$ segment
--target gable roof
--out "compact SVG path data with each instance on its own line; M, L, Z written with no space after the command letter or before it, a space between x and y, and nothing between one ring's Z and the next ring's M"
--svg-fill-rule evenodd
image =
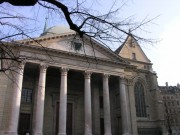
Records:
M133 61L131 60L138 62L142 62L149 63L151 62L146 55L142 49L137 41L132 34L129 34L126 39L120 47L115 50L115 53L120 56L127 59ZM136 59L132 59L132 53L136 54Z

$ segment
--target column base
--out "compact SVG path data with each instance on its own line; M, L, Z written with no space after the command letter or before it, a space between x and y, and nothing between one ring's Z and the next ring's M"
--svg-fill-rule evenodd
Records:
M133 135L130 133L124 133L121 135Z
M18 135L17 132L6 131L4 132L0 132L0 135Z
M113 135L110 133L106 133L103 135Z
M33 133L33 135L43 135L43 133Z
M92 133L86 133L83 135L92 135Z
M58 135L66 135L66 133L58 133Z

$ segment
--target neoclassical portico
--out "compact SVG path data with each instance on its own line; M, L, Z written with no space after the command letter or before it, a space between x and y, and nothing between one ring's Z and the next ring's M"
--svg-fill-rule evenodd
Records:
M33 116L35 120L35 124L34 122L32 126L33 127L32 132L33 135L43 135L44 113L45 97L46 89L46 83L47 71L49 66L45 63L43 63L39 65L39 75L37 91L37 99L35 104L36 104L35 108L35 112ZM66 125L67 119L66 121L67 115L67 97L68 73L71 68L67 67L60 67L60 73L61 71L60 78L60 87L59 94L60 92L59 103L59 120L58 135L66 135ZM92 114L92 104L91 90L92 92L91 85L92 85L91 80L91 75L98 72L93 72L93 70L89 70L91 71L81 71L84 76L84 135L93 135L92 122L93 119ZM111 111L110 106L109 83L109 79L110 73L97 73L102 75L101 76L101 77L103 85L103 90L104 122L104 135L112 135L111 126ZM10 126L4 133L4 134L11 135L17 135L18 125L18 120L20 108L21 98L21 92L17 93L14 93L13 98L14 96L16 100L12 100L12 110L11 114L13 119L9 119ZM128 124L130 123L128 113L128 107L129 109L128 102L126 96L126 92L125 81L121 81L119 82L120 88L119 90L121 94L121 100L119 101L121 105L121 113L123 118L122 123L123 131L123 135L127 135L130 133L130 129L127 128ZM24 64L22 65L20 69L22 74L17 74L16 78L18 86L14 85L14 89L18 91L20 91L20 87L22 90ZM14 106L19 105L19 107L14 108L16 107ZM122 80L123 79L119 76L120 80Z

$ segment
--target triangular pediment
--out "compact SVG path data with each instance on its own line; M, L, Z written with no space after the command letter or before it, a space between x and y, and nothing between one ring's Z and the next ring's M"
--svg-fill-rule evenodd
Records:
M131 35L129 35L126 39L124 43L115 51L115 53L122 57L135 62L140 62L149 63L151 62L145 54L141 47L140 46L135 38Z
M21 41L21 43L30 45L35 46L42 46L42 47L55 50L60 51L71 54L75 54L81 56L95 58L103 60L105 60L113 62L119 62L124 64L128 64L129 63L120 56L116 54L112 51L104 46L98 42L94 40L89 38L88 36L84 36L83 39L79 38L75 33L70 33L72 34L65 34L49 36L44 36L37 38L33 40L25 40Z

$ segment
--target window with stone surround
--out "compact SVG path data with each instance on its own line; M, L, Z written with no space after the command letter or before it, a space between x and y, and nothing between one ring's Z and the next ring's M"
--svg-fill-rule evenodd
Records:
M135 60L136 60L136 53L132 53L132 59Z
M24 103L32 103L32 89L23 88L22 91L21 102Z
M135 92L135 100L136 112L136 116L139 117L147 117L146 107L144 93L144 85L143 87L142 83L138 82L137 81L134 88Z

